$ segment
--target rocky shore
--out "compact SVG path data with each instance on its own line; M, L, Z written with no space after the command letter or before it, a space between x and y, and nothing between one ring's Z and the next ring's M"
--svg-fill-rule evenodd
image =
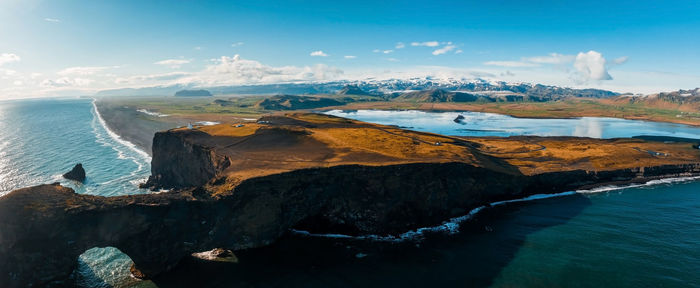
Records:
M315 233L372 234L398 234L414 228L435 225L490 202L522 198L534 194L563 192L602 185L644 182L660 178L700 176L700 153L688 143L668 144L638 140L608 140L528 137L508 139L490 138L468 140L359 122L335 117L304 114L262 118L261 124L222 125L158 132L154 139L152 175L147 186L154 188L169 188L171 192L115 197L104 197L76 194L72 189L56 185L45 185L15 190L0 200L0 287L39 286L62 283L75 268L77 257L89 248L112 246L125 253L134 261L133 274L148 278L173 268L184 257L218 248L237 250L268 245L292 229L308 230ZM609 162L604 161L615 147L628 152ZM597 154L575 152L581 145ZM649 152L664 151L664 158Z

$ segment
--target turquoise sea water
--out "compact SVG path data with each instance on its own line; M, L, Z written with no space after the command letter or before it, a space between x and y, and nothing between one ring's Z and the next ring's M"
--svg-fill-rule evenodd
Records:
M150 173L150 159L147 154L107 130L96 113L91 99L73 99L69 100L29 100L0 102L0 195L15 189L43 183L59 182L76 190L77 193L111 196L147 192L136 188L135 184L147 177ZM85 185L63 179L61 175L71 169L77 163L82 163L87 175Z
M291 234L269 247L236 252L238 263L206 263L188 259L173 271L148 282L134 280L129 274L130 259L113 248L91 250L80 257L77 284L83 287L198 287L408 287L431 286L463 287L476 286L515 287L699 287L700 281L700 182L682 181L678 183L661 182L651 185L622 189L601 189L594 193L576 193L566 196L514 203L483 210L470 221L463 222L458 234L428 233L416 239L397 243L318 237ZM89 98L62 100L29 100L0 102L0 193L31 185L59 181L81 193L116 195L148 192L136 188L136 184L147 177L150 169L147 155L105 129ZM639 135L659 135L700 138L700 129L681 125L612 119L519 119L489 114L479 117L464 112L468 125L452 122L457 113L430 113L410 111L384 112L367 116L337 111L334 115L446 134L474 133L559 135L603 137L623 137ZM83 163L89 177L85 185L62 180L59 175L67 171L77 162Z
M77 193L109 196L144 193L149 191L137 188L137 184L144 181L150 173L150 159L147 154L106 129L93 105L93 99L69 99L65 100L44 99L40 100L20 100L0 102L0 196L15 189L46 183L59 182L63 185L73 188ZM80 257L80 271L77 275L78 280L86 287L100 286L105 287L120 283L131 283L129 275L130 259L115 249L92 249ZM82 163L87 176L84 184L64 179L60 176L71 169L77 163Z

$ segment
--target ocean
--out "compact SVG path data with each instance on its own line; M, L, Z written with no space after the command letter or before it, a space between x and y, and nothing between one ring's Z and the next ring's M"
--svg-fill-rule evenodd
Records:
M93 99L43 99L39 100L14 100L0 102L0 196L16 189L40 184L58 182L65 186L73 188L77 193L107 196L148 193L147 189L138 189L137 184L145 181L150 174L150 158L147 153L130 143L121 139L106 127L93 104ZM79 260L79 273L75 274L81 286L88 287L100 286L105 287L122 285L134 282L129 275L130 259L112 247L108 249L94 249L82 255ZM85 184L63 179L61 174L70 171L76 163L82 163L87 175Z
M113 248L90 249L78 259L79 267L75 274L76 285L82 287L395 287L439 286L454 287L700 287L700 210L700 182L692 179L679 179L675 181L660 181L626 188L608 187L590 191L574 191L554 197L535 197L530 201L511 202L480 210L465 221L449 223L448 229L428 229L399 241L383 241L290 233L271 246L235 252L238 260L234 263L206 262L186 258L176 269L150 281L140 281L129 276L130 258ZM106 129L91 99L6 100L0 103L0 195L18 188L44 183L59 182L81 193L109 196L149 192L135 186L149 175L150 167L148 154ZM372 113L335 111L334 115L446 134L475 133L490 133L498 135L572 135L604 138L655 135L699 138L700 128L674 124L603 118L501 120L505 116L461 114L470 117L466 125L452 122L457 112L433 113L409 111ZM80 161L88 172L86 184L78 184L59 177Z
M0 196L15 189L39 184L57 182L75 189L77 193L109 196L129 194L146 193L147 190L137 189L135 185L140 181L144 181L150 173L150 158L146 152L123 140L106 128L93 105L93 99L71 99L65 100L44 99L40 100L19 100L0 102ZM82 163L87 175L86 183L81 184L63 179L60 175L69 171L76 163Z

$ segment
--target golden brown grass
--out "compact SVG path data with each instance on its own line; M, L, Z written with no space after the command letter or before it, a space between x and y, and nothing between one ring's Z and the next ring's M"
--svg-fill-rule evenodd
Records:
M565 137L513 137L511 138L469 138L469 141L481 144L483 153L498 157L519 168L522 173L529 174L580 169L594 171L623 169L627 168L657 166L669 164L700 163L700 150L694 149L690 143L673 143L651 142L635 139L600 139ZM525 148L536 148L525 152L521 151ZM545 149L537 149L538 146Z
M590 171L612 170L673 164L700 163L700 150L692 148L691 143L673 143L653 142L635 139L599 139L568 137L513 137L505 138L491 137L471 138L453 137L405 130L393 127L354 121L326 115L294 113L278 119L270 124L247 124L243 127L236 127L231 123L203 127L198 129L213 136L231 136L231 142L216 142L214 149L217 155L229 157L232 164L224 173L228 177L223 188L214 190L224 193L245 179L306 168L327 167L352 164L374 166L413 163L431 163L460 162L499 171L516 171L528 175L550 172L582 169ZM308 123L302 125L278 124L274 123Z

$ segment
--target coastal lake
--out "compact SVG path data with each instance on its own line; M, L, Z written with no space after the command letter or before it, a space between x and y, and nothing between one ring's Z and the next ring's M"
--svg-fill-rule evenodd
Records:
M476 112L428 112L412 110L391 111L383 110L332 110L323 113L330 115L386 125L393 125L412 130L457 136L495 136L502 137L522 135L551 136L571 136L597 138L620 138L646 135L679 137L684 138L700 139L700 128L681 124L599 117L587 117L564 119L544 119L518 118L499 114ZM458 122L454 121L458 116L462 118Z
M187 259L174 270L150 281L138 281L129 276L130 258L113 248L91 249L81 256L75 277L76 285L84 287L301 287L490 286L494 287L601 286L699 287L700 283L700 211L700 182L693 179L679 179L675 181L662 181L626 188L609 187L592 191L579 191L558 197L512 203L481 211L468 221L461 223L458 234L425 233L401 242L382 242L325 236L319 237L291 233L271 246L236 252L237 261L231 263L209 262ZM150 192L135 186L150 174L150 159L146 153L107 129L91 99L0 101L0 195L22 187L58 181L80 193L109 196ZM514 135L577 136L608 138L647 135L700 138L700 128L676 124L604 118L548 119L524 119L494 114L467 112L376 111L371 110L349 111L333 110L327 114L415 130L460 136L510 136ZM81 185L59 177L78 162L82 162L88 175L86 183ZM459 124L453 121L459 114L464 117Z

